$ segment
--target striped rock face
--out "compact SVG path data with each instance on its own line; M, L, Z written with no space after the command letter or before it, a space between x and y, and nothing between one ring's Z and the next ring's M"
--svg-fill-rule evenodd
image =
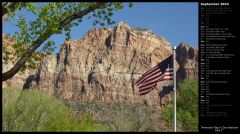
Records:
M79 40L74 40L66 41L62 44L60 53L51 55L43 60L36 73L35 79L31 83L41 90L45 90L65 100L88 102L97 100L104 102L116 102L143 103L147 105L159 106L168 104L171 100L172 81L167 81L159 82L151 92L144 96L140 96L138 87L134 84L139 77L145 72L158 64L172 54L171 44L165 39L152 33L151 31L131 27L124 23L120 22L115 28L111 29L107 28L93 29L88 32ZM179 63L183 60L178 60L177 69L182 69L182 70L191 68L192 72L185 73L183 77L178 77L178 79L184 79L190 76L194 76L198 69L197 66L192 66L192 64L197 65L197 58L188 58L192 56L185 56L186 60L192 63L190 65ZM181 52L182 47L178 47L177 50ZM195 54L193 53L193 57L197 55L197 49ZM186 54L192 54L192 53L186 51ZM190 48L192 47L186 44ZM184 71L180 71L181 74Z

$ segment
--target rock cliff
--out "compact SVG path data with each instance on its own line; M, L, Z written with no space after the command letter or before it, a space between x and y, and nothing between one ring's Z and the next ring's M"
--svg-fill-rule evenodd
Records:
M34 77L36 73L36 70L34 69L28 69L24 71L20 71L10 79L6 81L2 82L2 87L9 87L26 88L30 88L30 86L33 79L34 81ZM3 34L2 37L2 47L3 51L2 58L2 72L6 72L7 71L11 68L12 68L14 64L18 58L18 57L14 55L15 51L12 46L14 41L12 37L8 36L7 36ZM6 58L7 57L9 58ZM35 86L36 88L36 85Z
M138 88L134 84L139 77L145 72L169 56L172 52L170 43L162 37L155 35L151 32L146 30L133 28L122 22L119 22L115 28L111 29L107 28L93 29L86 33L84 37L79 40L73 40L65 41L62 45L59 53L55 55L51 55L44 59L31 82L32 85L40 90L45 90L65 100L80 101L90 101L97 100L105 102L121 102L125 101L135 103L143 103L146 105L154 105L158 106L167 104L171 99L172 82L170 81L159 82L156 88L148 94L144 96L139 96ZM198 63L197 49L195 49L183 42L176 50L178 64L177 66L178 70L177 75L178 80L191 76L197 77Z
M192 47L185 43L180 43L176 50L176 59L179 64L179 70L177 72L177 79L178 81L190 77L198 78L198 50L196 48Z

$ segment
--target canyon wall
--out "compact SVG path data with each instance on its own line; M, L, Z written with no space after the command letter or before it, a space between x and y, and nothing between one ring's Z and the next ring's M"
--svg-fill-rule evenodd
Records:
M22 86L21 83L14 83L19 77L19 75L14 76L13 78L3 83L3 86L10 82L10 86L25 87L36 88L40 90L44 90L65 100L77 101L92 101L96 100L104 102L121 102L125 101L133 103L143 103L146 105L153 105L160 106L168 104L171 100L172 81L167 81L159 82L156 88L148 94L144 96L139 96L138 87L134 84L139 77L145 72L172 54L172 46L165 38L158 36L147 30L142 29L132 28L125 23L121 22L113 29L106 28L94 29L87 32L84 37L79 40L73 40L65 41L62 45L59 53L50 55L43 60L37 71L21 75L24 79L19 80L24 82ZM176 50L177 70L177 81L190 77L197 77L198 73L198 50L185 43L181 43ZM6 65L3 70L7 70ZM28 77L28 83L26 81Z

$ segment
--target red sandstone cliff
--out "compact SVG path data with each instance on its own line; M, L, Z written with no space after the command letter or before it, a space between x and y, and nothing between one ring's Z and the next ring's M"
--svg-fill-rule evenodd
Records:
M159 82L156 89L144 96L139 96L138 88L133 83L145 72L169 56L172 52L170 43L162 37L155 35L149 31L138 29L133 29L126 24L121 22L113 29L104 28L92 30L86 33L82 39L76 40L65 41L61 48L59 54L49 56L42 61L38 70L33 73L28 72L27 74L21 76L27 78L18 80L25 84L26 84L26 79L29 78L28 84L41 90L46 90L55 95L63 99L78 101L88 101L97 100L105 102L117 102L126 101L136 103L142 103L159 106L161 101L163 105L168 103L171 99L171 95L169 93L172 83L171 81ZM198 68L197 49L195 49L183 42L176 50L178 65L178 69L177 76L178 80L191 76L197 77ZM10 86L21 86L21 82L13 84L20 77L17 74L12 80L8 80L12 83ZM30 74L35 76L32 79L28 77Z

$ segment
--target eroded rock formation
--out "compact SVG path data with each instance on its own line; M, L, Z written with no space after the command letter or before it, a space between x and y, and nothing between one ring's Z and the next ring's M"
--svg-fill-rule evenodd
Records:
M43 60L39 68L34 75L34 81L31 82L32 85L36 85L39 90L45 90L65 100L82 101L90 101L97 100L105 102L120 102L125 101L135 103L143 103L147 105L154 105L158 106L167 104L171 99L172 82L170 81L159 82L156 88L148 94L144 96L139 96L138 88L134 84L139 77L145 72L172 54L171 44L165 38L155 35L150 31L139 29L133 29L126 24L121 22L113 29L106 28L94 29L86 33L82 39L76 40L65 41L61 48L60 52L56 55L51 55ZM197 63L197 50L186 44L181 44L176 50L178 65L178 79L183 79L190 76L196 77L198 68Z

